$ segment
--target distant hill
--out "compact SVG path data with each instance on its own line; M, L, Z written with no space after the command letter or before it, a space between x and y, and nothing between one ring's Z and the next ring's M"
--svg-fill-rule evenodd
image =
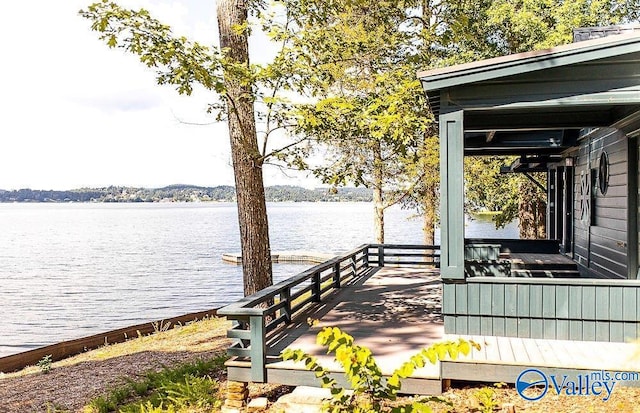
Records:
M0 190L0 202L147 202L204 202L208 201L231 202L236 201L235 188L231 186L204 187L189 185L172 185L162 188L140 188L116 186L112 186L101 188L84 188L65 191L21 189L17 190ZM267 202L370 202L372 198L371 190L364 188L324 188L308 189L296 186L273 186L265 188Z

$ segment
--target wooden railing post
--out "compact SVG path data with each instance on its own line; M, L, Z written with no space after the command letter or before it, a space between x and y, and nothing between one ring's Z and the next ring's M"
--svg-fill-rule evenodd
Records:
M336 288L340 288L341 286L341 262L339 261L334 264L334 266L333 273L334 271L333 280L333 287Z
M291 321L291 290L289 286L282 291L280 295L281 301L285 302L284 303L283 312L284 310L285 320L288 325Z
M368 268L369 266L369 248L367 245L363 251L363 264L365 268Z
M383 245L379 245L378 248L378 266L380 267L384 267L384 247Z
M255 382L266 382L266 352L265 325L263 316L251 316L250 319L251 343L250 349L251 365L251 379Z
M321 280L320 272L318 271L313 274L312 285L312 298L314 302L320 302L321 300L321 285L320 278Z

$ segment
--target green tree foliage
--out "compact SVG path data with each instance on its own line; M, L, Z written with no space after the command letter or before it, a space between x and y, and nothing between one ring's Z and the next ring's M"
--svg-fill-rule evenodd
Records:
M544 187L546 174L542 173L530 173L530 179L519 173L501 174L500 167L510 165L516 157L492 156L474 156L465 158L465 207L467 211L472 212L490 211L499 213L493 216L496 228L502 228L517 218L519 219L520 238L527 239L544 239L546 235L546 192L540 188ZM537 180L538 185L534 184L531 179Z
M634 1L612 0L498 0L490 2L479 2L471 13L469 29L462 28L457 47L460 53L443 59L447 63L460 63L514 53L553 47L572 42L574 28L594 26L606 26L637 21L640 17L640 3ZM520 174L499 175L499 167L511 163L499 157L489 157L484 159L472 158L465 160L465 190L466 206L471 210L502 210L494 219L497 227L501 227L519 217L521 238L545 238L545 220L546 196L539 188ZM538 174L535 179L544 183L544 177Z
M488 156L473 156L471 157L466 157L464 165L465 171L465 204L466 210L470 212L491 211L497 212L506 210L507 206L513 199L513 194L517 192L519 184L519 180L517 176L512 174L500 174L500 167L510 165L514 158L512 157ZM504 224L510 222L514 217L510 215Z
M8 191L0 190L0 202L98 202L102 203L117 202L126 203L149 202L205 202L209 201L230 202L235 202L237 198L235 188L231 186L204 187L185 185L173 185L162 188L141 188L114 186L102 188L85 188L61 191L24 189ZM339 188L335 190L327 188L308 189L296 186L278 185L265 188L265 197L268 202L372 202L372 192L364 188Z
M488 28L496 33L495 39L492 44L496 51L502 54L514 53L547 48L572 42L573 37L573 29L582 27L605 26L620 24L636 21L640 18L640 5L637 1L621 0L497 0L492 2L486 13Z
M310 168L323 182L338 186L350 183L372 188L374 195L376 237L379 242L384 242L384 210L400 200L413 186L407 173L407 164L413 164L417 158L417 150L432 121L426 108L426 103L415 75L417 50L413 45L418 32L409 23L408 2L396 0L377 2L358 0L336 2L285 0L284 4L289 12L290 24L287 31L281 34L290 41L290 64L305 62L299 78L292 80L292 87L298 93L308 97L310 103L298 106L299 120L296 131L302 135L311 137L317 144L313 149L321 153L324 160L320 165L310 165L296 157L294 162L305 168Z

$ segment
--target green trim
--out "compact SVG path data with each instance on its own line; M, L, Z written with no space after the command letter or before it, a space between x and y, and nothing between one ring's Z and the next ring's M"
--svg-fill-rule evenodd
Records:
M633 34L612 37L563 46L546 51L529 52L517 54L466 64L453 66L445 69L439 69L417 73L425 91L439 90L455 86L479 82L557 67L575 64L637 52L640 50L640 36Z
M455 110L444 114L440 117L441 193L441 275L443 279L465 279L464 262L464 200L463 151L464 147L463 130L464 113L460 110Z

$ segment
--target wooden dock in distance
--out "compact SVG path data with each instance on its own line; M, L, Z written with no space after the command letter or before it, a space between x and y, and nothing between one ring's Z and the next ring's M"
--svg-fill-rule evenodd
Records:
M322 263L336 256L333 254L323 253L312 251L283 251L279 252L275 252L271 254L272 263ZM242 255L239 253L226 253L222 255L222 261L232 264L242 264Z

